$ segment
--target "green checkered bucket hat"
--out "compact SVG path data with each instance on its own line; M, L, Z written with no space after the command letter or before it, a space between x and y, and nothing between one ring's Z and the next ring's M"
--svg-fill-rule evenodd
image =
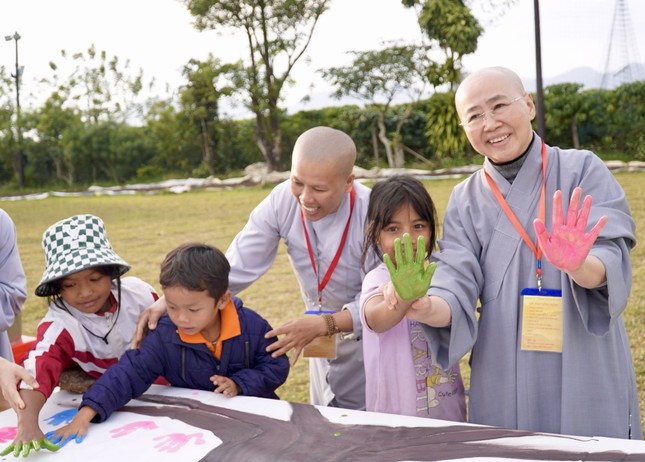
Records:
M54 295L51 282L79 271L98 266L113 265L118 267L121 275L125 274L131 267L115 253L107 238L104 223L100 218L87 214L73 216L58 222L48 228L43 235L42 244L46 260L46 267L40 282L35 290L35 294L42 297Z

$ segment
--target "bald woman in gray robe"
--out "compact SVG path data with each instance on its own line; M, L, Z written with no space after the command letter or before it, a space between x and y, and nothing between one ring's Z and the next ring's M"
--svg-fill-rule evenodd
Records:
M579 435L642 439L637 392L632 358L622 315L630 293L632 274L629 251L635 244L635 228L623 190L601 160L590 151L564 150L544 144L531 127L536 108L517 75L505 68L488 68L469 75L456 93L456 108L472 147L485 157L483 168L455 187L445 213L443 234L436 257L438 265L427 297L419 300L410 316L422 322L434 356L445 369L471 351L471 375L468 416L470 422L526 430ZM537 243L536 230L540 236L542 288L561 292L561 314L548 328L560 329L561 346L545 350L522 347L522 337L532 333L523 329L526 298L520 294L524 289L537 293L536 256L493 194L496 187L532 243ZM539 219L543 176L545 187L545 218ZM590 197L578 211L579 188ZM539 327L542 319L527 314L527 319ZM547 168L543 175L543 148Z

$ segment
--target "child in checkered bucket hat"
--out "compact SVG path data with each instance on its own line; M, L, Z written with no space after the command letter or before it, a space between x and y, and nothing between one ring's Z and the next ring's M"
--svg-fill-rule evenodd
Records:
M48 298L48 311L38 325L36 344L24 360L24 368L36 378L38 385L34 390L23 382L20 393L26 407L22 412L29 417L19 420L19 435L43 435L38 423L38 415L44 403L58 386L68 391L82 393L111 366L116 363L130 345L139 315L159 297L151 285L136 277L121 278L131 267L116 254L107 238L104 223L100 218L89 214L80 214L62 220L49 227L43 235L42 243L46 260L45 271L35 291L36 295ZM28 449L35 441L14 440L14 448ZM36 440L36 445L42 445L43 440ZM52 449L51 445L44 448Z
M73 216L58 222L48 228L43 235L42 244L45 253L46 267L40 282L35 290L36 296L49 297L58 295L61 280L70 274L90 268L97 267L110 266L114 268L113 277L123 276L131 267L115 253L107 238L104 223L100 218L87 214Z

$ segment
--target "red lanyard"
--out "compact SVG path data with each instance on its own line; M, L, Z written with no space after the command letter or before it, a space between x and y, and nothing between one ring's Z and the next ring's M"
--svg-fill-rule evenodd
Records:
M534 244L505 200L494 181L484 168L484 173L490 187L497 201L506 215L520 235L525 243L529 247L536 257L536 274L538 290L541 290L542 279L541 258L542 251L537 242ZM539 217L544 223L546 211L545 192L546 174L547 156L545 143L542 140L542 185L540 197L540 204Z
M339 247L326 273L321 282L318 278L318 272L313 253L305 221L304 214L301 209L301 216L307 248L310 258L314 273L317 277L318 297L319 307L322 307L322 292L329 281L336 267L345 244L354 207L355 199L355 192L353 186L350 192L350 211L348 219L342 235Z

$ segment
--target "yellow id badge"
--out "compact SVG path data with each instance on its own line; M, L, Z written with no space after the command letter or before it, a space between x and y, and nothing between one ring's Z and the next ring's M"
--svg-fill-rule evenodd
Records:
M332 334L334 335L318 337L304 347L303 352L303 357L308 358L325 358L332 359L336 358L336 346L337 334ZM328 310L308 310L304 314L318 316L322 314L332 314L336 311Z
M521 350L527 350L562 353L563 335L563 318L562 295L560 290L550 289L540 289L527 288L521 291L522 305Z

